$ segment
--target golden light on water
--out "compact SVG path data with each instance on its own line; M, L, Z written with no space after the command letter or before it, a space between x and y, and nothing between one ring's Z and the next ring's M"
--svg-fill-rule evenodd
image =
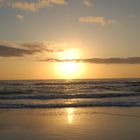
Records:
M72 124L74 119L74 112L75 112L74 108L68 108L66 109L67 113L67 119L69 124Z

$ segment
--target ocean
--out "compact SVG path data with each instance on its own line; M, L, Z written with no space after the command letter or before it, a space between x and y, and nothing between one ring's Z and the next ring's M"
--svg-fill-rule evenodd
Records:
M95 79L91 80L14 80L10 80L0 81L0 108L5 108L12 109L17 108L21 109L28 108L54 108L77 107L140 107L140 79L100 79L96 80Z

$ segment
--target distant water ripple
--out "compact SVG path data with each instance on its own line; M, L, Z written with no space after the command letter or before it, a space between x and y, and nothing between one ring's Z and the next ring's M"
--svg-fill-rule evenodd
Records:
M104 106L108 107L112 106L123 107L139 107L140 105L140 79L114 79L106 80L108 79L105 79L101 80L50 80L16 81L0 81L0 108L51 108L74 107L93 107L97 106L104 107Z

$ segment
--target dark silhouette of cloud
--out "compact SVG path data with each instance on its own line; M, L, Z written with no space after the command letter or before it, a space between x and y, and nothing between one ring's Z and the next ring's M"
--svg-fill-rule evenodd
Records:
M65 51L62 49L49 49L55 46L56 48L57 44L54 42L37 42L31 43L33 42L24 43L18 42L0 41L0 57L23 57L29 55L33 55L37 53L49 52L52 53L56 52L60 52ZM77 63L81 62L85 63L102 64L140 64L140 57L130 57L126 58L89 58L81 59L83 58L77 59L66 59L50 58L39 60L36 61L49 62L73 62ZM60 44L58 44L59 48L60 46Z
M0 57L22 57L26 55L33 55L37 53L48 52L52 52L50 53L62 51L64 50L58 49L59 50L53 49L48 48L51 47L52 44L42 43L13 43L4 41L0 41Z
M52 58L45 59L43 60L39 60L39 61L54 62L78 62L76 63L80 62L87 63L104 64L140 64L140 57L130 57L126 58L95 58L81 59L64 59L64 60Z
M17 48L9 47L2 45L0 45L0 56L3 57L20 57L26 55L30 55L35 53L39 51L35 49L36 50L27 49Z

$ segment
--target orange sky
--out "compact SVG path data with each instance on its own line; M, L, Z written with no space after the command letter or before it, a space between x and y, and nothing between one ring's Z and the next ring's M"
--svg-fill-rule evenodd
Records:
M131 1L123 0L125 1L119 0L115 1L109 0L55 0L44 1L44 0L29 0L16 1L6 0L2 1L0 0L0 73L0 79L65 79L76 78L80 79L87 78L140 78L140 38L139 40L140 32L139 28L140 22L140 1L136 0Z

